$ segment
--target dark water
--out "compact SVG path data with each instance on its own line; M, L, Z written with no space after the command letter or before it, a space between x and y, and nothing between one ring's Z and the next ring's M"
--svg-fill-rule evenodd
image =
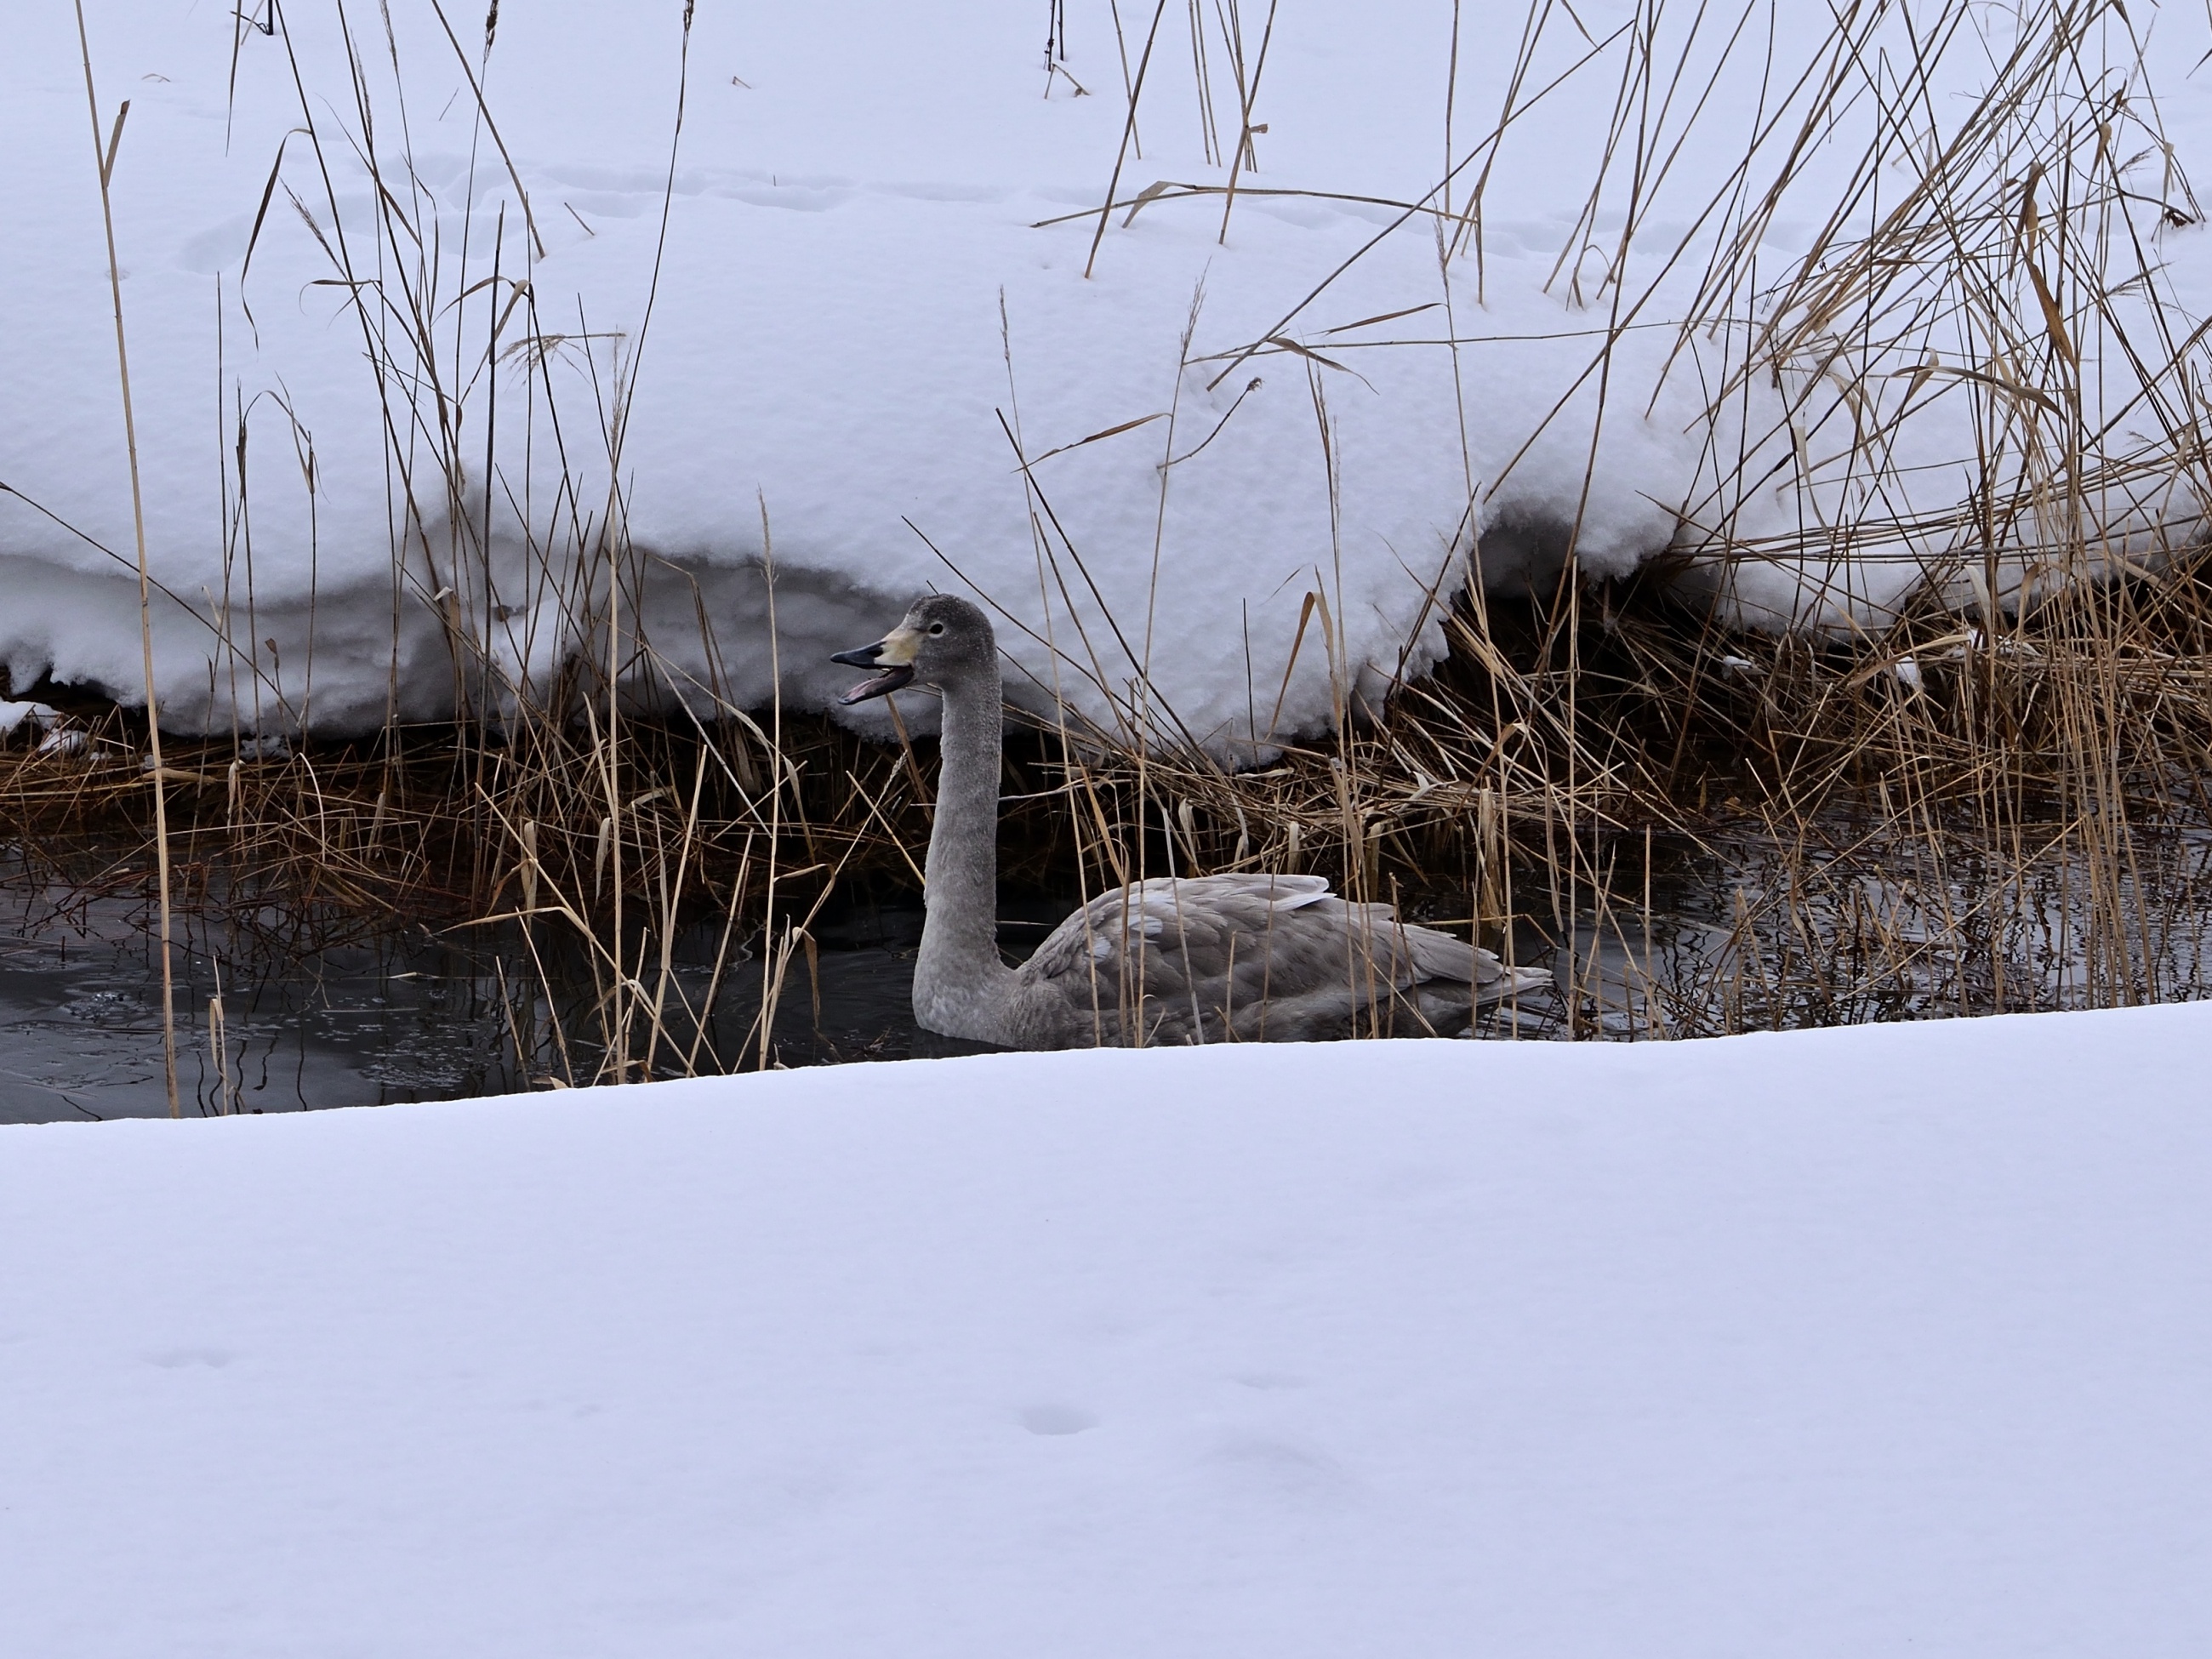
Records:
M179 917L173 953L180 1113L186 1115L258 1113L460 1097L541 1087L562 1070L543 999L530 993L530 954L516 935L442 934L397 925L366 940L309 948ZM166 1115L158 946L144 902L108 898L58 910L40 894L0 919L0 1124ZM915 1029L908 994L921 914L918 906L844 913L819 925L815 973L799 958L789 967L769 1052L772 1064L804 1065L981 1051ZM758 1065L758 1042L744 1042L761 1002L763 964L741 945L730 952L704 1053ZM712 974L720 928L685 928L677 941L672 979L699 1003ZM568 994L568 1028L581 1051L591 1000L587 971L541 945L541 957ZM578 1051L570 1060L587 1081L593 1058Z
M1605 906L1570 894L1553 910L1522 892L1520 906L1540 913L1515 931L1515 959L1551 971L1556 987L1486 1022L1483 1036L1625 1041L2212 995L2212 844L2198 837L2145 859L2142 890L2127 901L2125 938L2100 937L2076 871L2057 860L2030 872L1984 870L1970 858L1937 867L1889 849L1856 861L1783 859L1758 848L1679 857ZM173 954L180 1113L258 1113L468 1097L592 1079L594 988L588 963L541 932L534 951L514 930L434 932L397 920L337 938L314 935L315 918L238 908L179 917ZM150 908L140 894L99 897L0 862L0 1124L165 1115L160 978ZM714 923L684 928L672 942L669 1006L705 1006L718 951L727 956L694 1064L702 1071L888 1060L981 1051L915 1027L908 994L922 917L917 901L896 894L879 902L854 899L817 919L814 962L794 952L766 1043L756 1024L769 964ZM1009 907L1001 942L1022 956L1070 907L1045 900ZM665 1048L655 1074L683 1070Z
M390 926L352 942L301 944L294 921L272 910L222 919L179 915L172 952L180 1114L261 1113L462 1097L590 1080L599 1059L591 1043L592 984L588 965L541 933L534 957L519 934ZM141 896L96 898L17 880L0 915L0 1124L166 1115L158 951L151 908ZM881 903L849 902L817 920L814 961L797 951L788 963L765 1056L773 1066L848 1063L988 1052L985 1047L921 1031L913 1021L908 990L923 919L919 902L902 897ZM699 1070L753 1069L763 1060L757 1021L769 965L744 940L731 944L697 1063ZM719 924L684 927L673 941L670 1003L703 1007L724 941ZM1024 955L1071 907L1048 900L1009 905L1001 939L1012 955ZM1531 1004L1517 1016L1530 1035L1548 1035L1558 1017ZM532 963L542 962L556 988L551 1001L541 994ZM653 1068L663 1076L683 1069L665 1049Z
M377 945L257 960L191 949L189 938L173 951L179 1109L185 1115L276 1111L469 1095L516 1086L471 962L426 935ZM31 905L0 933L0 1123L166 1115L158 957L143 905L103 900L62 916ZM209 1006L220 983L221 1018L211 1030Z

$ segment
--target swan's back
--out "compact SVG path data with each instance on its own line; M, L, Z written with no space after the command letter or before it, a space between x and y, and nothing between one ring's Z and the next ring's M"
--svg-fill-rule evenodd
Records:
M1434 930L1400 922L1389 904L1350 902L1333 894L1324 877L1240 872L1205 878L1152 879L1103 895L1065 921L1016 973L1012 1010L1018 1040L1025 1047L1114 1045L1141 1041L1149 1044L1228 1040L1305 1040L1351 1034L1449 1035L1467 1028L1474 1007L1545 983L1544 975L1505 969L1492 953Z

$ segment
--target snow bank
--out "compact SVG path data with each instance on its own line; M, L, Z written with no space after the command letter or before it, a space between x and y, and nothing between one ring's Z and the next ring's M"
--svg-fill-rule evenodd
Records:
M308 1116L0 1129L2 1613L9 1650L53 1659L279 1656L1101 1655L1791 1654L2194 1656L2212 1614L2205 1573L2212 1135L2199 1082L2212 1008L2192 1006L1622 1047L1418 1043L989 1057Z
M1280 11L1253 108L1255 161L1223 233L1238 96L1218 8L1200 74L1184 9L1121 9L1073 0L1048 80L1032 0L925 8L861 0L773 10L700 5L672 171L680 7L510 6L487 52L481 20L410 0L349 15L319 0L228 10L178 0L118 0L90 9L103 112L131 99L114 173L165 719L181 726L339 726L451 709L480 658L504 685L545 674L604 618L605 532L640 555L617 625L647 624L677 691L758 704L770 690L763 508L777 558L775 619L789 691L819 702L841 683L822 658L873 636L921 586L970 585L1002 605L1032 702L1056 690L1101 719L1147 673L1167 720L1212 742L1327 715L1331 653L1311 635L1274 710L1309 593L1328 600L1336 669L1370 684L1430 660L1478 518L1489 582L1548 582L1571 534L1586 571L1617 574L1674 544L1755 548L1868 508L1942 520L1988 433L1978 386L1893 380L1899 346L1869 348L1844 377L1814 364L1744 386L1717 429L1705 411L1731 371L1728 329L1682 342L1686 316L1737 313L1816 245L1879 118L1862 87L1798 159L1798 179L1735 254L1724 304L1704 292L1716 243L1795 143L1779 90L1825 52L1826 9L1782 9L1778 27L1667 21L1654 52L1683 71L1643 107L1646 155L1613 123L1634 9L1596 0L1528 44L1520 5L1419 0ZM21 18L1 68L0 382L0 656L19 689L45 672L135 695L137 606L93 148L70 13L52 6ZM1724 590L1741 614L1785 622L1881 610L1961 541L1948 521L1855 578L1868 550L1748 570ZM1921 101L1938 112L1996 71L2006 41L1968 29ZM1897 423L1879 489L1837 450L1838 422ZM1897 9L1873 8L1859 66L1910 59ZM2151 484L2113 512L2129 525L2194 509ZM1119 155L1119 198L1182 183L1097 230ZM1142 73L1138 148L1125 156L1126 86ZM2166 173L2142 186L2146 232L2177 186ZM1245 0L1242 51L1255 68L1267 17ZM2193 231L2149 253L2196 272Z

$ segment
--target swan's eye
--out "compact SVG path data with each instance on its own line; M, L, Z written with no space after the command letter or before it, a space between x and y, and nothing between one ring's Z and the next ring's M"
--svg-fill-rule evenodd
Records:
M945 626L942 622L932 623L928 630L929 634L933 636L942 636L945 631Z

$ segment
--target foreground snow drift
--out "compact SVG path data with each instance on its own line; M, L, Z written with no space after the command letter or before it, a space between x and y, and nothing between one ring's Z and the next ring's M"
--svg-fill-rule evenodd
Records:
M2047 23L1961 6L1851 8L1844 40L1827 8L1653 19L1624 2L1162 9L1069 3L1047 74L1034 0L698 9L678 146L679 7L510 6L496 30L416 0L373 9L119 0L89 9L102 116L130 99L114 170L166 719L216 729L356 726L542 685L607 622L604 549L637 550L614 625L649 634L663 694L758 705L770 691L769 538L787 690L818 702L838 683L824 656L870 638L923 586L970 586L1003 606L1030 702L1060 695L1104 720L1149 677L1144 720L1221 747L1328 719L1345 682L1375 686L1431 659L1479 523L1486 581L1549 585L1570 539L1586 573L1621 574L1671 545L1744 563L1706 576L1734 615L1827 626L1873 622L1928 578L1969 592L2001 522L2007 591L2063 579L2085 525L2154 558L2148 527L2196 510L2161 446L2187 317L2158 306L2204 287L2201 237L2124 16L2101 13L1987 131L1960 126ZM137 597L92 139L70 9L21 17L1 66L0 410L0 658L20 689L46 672L138 695ZM2159 17L2160 62L2193 62L2192 20ZM2205 94L2172 88L2185 138Z
M2199 1075L2212 1010L2197 1006L1615 1048L1433 1043L994 1057L301 1117L0 1130L0 1411L5 1417L0 1619L9 1651L64 1659L276 1656L927 1655L1763 1654L2195 1655L2212 1615L2205 1574L2212 1136Z

